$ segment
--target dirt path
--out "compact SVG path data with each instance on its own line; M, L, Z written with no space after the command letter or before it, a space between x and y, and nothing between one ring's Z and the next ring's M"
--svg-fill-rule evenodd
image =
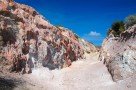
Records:
M87 90L103 88L107 88L107 86L115 84L114 83L110 75L105 66L101 62L97 60L98 58L98 54L94 54L92 55L86 55L87 58L85 60L81 60L74 62L73 62L72 66L61 70L57 70L49 71L48 69L44 68L35 69L31 75L25 75L24 77L28 83L29 83L34 86L30 86L28 85L27 87L32 89L32 88L36 90L39 88L45 90L77 90L75 89L82 90Z
M15 90L135 90L135 84L136 78L125 80L127 81L120 81L116 83L112 81L112 79L107 69L103 64L102 62L98 61L98 54L94 53L96 54L88 55L85 56L88 57L84 60L80 60L75 62L74 61L71 67L65 68L61 70L56 70L50 71L46 68L42 68L34 69L32 74L22 76L26 83L15 88ZM132 81L133 79L133 83Z

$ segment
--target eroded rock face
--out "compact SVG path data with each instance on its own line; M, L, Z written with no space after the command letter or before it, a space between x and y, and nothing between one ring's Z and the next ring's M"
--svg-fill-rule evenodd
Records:
M136 74L136 25L134 25L134 26L130 28L123 33L122 33L120 37L108 37L104 40L101 51L100 60L102 60L107 67L112 76L115 81L130 77L132 75Z
M27 63L29 67L29 69L36 67L37 65L40 66L48 67L50 69L61 68L66 67L71 65L71 62L75 61L81 58L83 58L85 52L95 52L97 51L96 47L92 44L89 43L82 39L81 39L71 31L63 27L56 27L49 23L44 17L40 15L32 8L26 5L15 3L14 5L14 9L6 10L5 9L1 11L0 12L0 36L4 39L2 39L4 42L0 54L3 58L4 57L12 63L12 61L15 61L15 63L18 63L18 60L13 60L19 55L21 59L21 60L25 60L21 63ZM5 4L8 5L8 3Z

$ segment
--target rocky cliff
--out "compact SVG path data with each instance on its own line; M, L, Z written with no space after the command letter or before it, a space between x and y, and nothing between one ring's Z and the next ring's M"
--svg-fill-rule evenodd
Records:
M63 27L55 26L54 26L47 21L47 20L31 7L22 4L14 3L14 6L10 7L8 6L8 2L5 1L7 0L4 0L4 5L2 0L1 0L0 5L1 3L0 18L0 58L2 58L7 61L8 61L8 64L13 64L11 70L14 71L21 71L23 67L24 71L28 65L29 70L30 69L32 68L42 66L50 68L48 69L62 68L70 66L72 62L84 57L84 53L88 52L88 53L92 52L96 52L97 50L95 46L82 39L75 34L71 31Z
M132 26L134 27L131 27L127 30L123 32L120 36L121 37L115 37L111 35L104 40L102 45L100 57L100 61L101 59L107 67L109 71L110 72L113 79L115 81L127 78L135 74L136 74L136 25Z

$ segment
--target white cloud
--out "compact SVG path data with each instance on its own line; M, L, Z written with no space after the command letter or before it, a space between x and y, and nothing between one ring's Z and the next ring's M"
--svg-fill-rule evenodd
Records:
M95 31L91 31L89 34L89 36L94 37L100 37L101 35L101 34Z
M82 38L96 45L101 45L103 41L104 38L106 38L102 36L101 33L99 33L95 31L91 31L88 33L83 35Z

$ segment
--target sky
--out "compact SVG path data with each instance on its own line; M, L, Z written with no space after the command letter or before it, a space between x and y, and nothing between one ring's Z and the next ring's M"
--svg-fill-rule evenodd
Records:
M94 44L99 46L101 45L103 40L106 36L107 34L107 30L109 29L113 22L117 21L122 20L129 15L134 14L136 14L136 0L14 0L17 2L25 4L33 7L34 8L41 14L51 23L54 25L60 25L70 29L82 38Z

